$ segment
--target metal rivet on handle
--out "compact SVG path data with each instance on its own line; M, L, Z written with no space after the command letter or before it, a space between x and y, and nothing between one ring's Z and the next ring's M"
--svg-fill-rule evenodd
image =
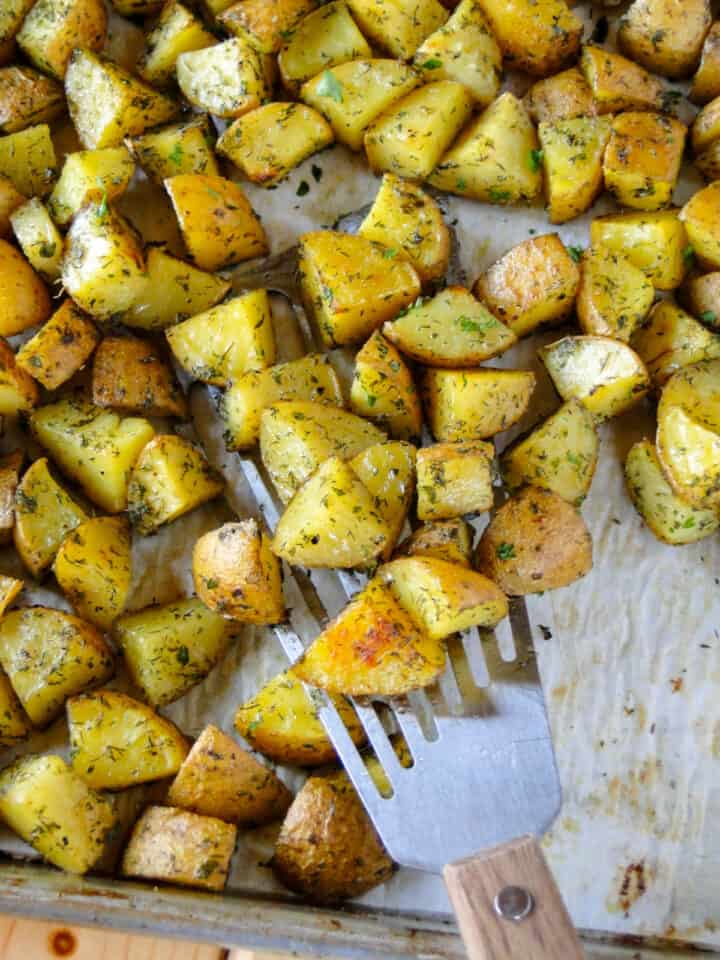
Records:
M493 905L496 913L504 919L518 922L523 920L534 910L534 900L531 893L522 887L514 886L509 886L502 889L495 897Z

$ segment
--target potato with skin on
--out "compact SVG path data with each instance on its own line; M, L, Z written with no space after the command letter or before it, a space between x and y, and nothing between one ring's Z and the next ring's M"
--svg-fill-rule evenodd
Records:
M412 58L422 41L444 24L449 14L438 0L420 0L416 3L410 4L401 0L347 0L349 9L363 34L374 44L384 49L391 55L399 60L408 60Z
M603 187L603 161L611 130L610 120L605 117L581 117L549 123L540 122L538 132L542 153L546 201L550 222L563 223L579 215L591 207Z
M331 127L320 113L304 104L280 102L263 105L235 120L220 137L217 144L217 151L231 160L245 175L249 180L262 186L274 186L285 178L292 169L302 163L306 158L330 145L334 140L334 135Z
M494 501L492 481L492 469L494 458L494 448L491 444L481 441L439 443L419 449L417 453L417 516L422 521L451 519L470 514L485 512L491 508Z
M32 410L39 403L39 393L34 380L16 363L16 357L8 343L0 337L0 415L14 417Z
M336 771L326 775L310 777L296 796L287 814L275 847L272 863L274 872L285 886L315 901L330 902L360 895L389 879L394 871L394 866L345 771Z
M13 747L25 740L31 732L31 725L6 675L0 671L0 746L7 747Z
M374 422L396 439L413 441L419 438L422 428L422 412L419 395L410 371L396 348L383 337L380 331L375 331L358 352L355 359L355 367L350 394L350 405L353 412Z
M471 567L472 544L474 532L471 526L463 518L455 518L450 520L426 522L400 544L395 553L395 557L404 556L431 557L467 568Z
M270 539L254 518L235 523L227 523L218 529L206 533L196 541L193 551L192 568L194 585L198 597L211 609L234 621L258 624L276 624L285 621L286 615L282 586L282 572L280 564L272 552Z
M653 534L661 541L674 545L693 543L710 536L720 527L720 518L715 511L696 507L675 494L663 472L653 443L646 439L633 444L625 460L625 479L629 495L638 512Z
M53 565L53 571L61 590L79 616L107 631L124 610L130 593L132 572L132 548L129 522L124 516L113 517L94 517L79 523L65 538L57 551Z
M296 678L331 693L352 696L396 696L427 686L443 671L445 655L441 641L432 640L414 621L380 577L374 577L325 628L291 669Z
M362 148L364 132L378 116L420 84L421 79L417 71L401 61L386 59L356 60L325 69L302 85L300 95L303 101L321 113L331 125L337 140L356 152Z
M530 238L513 247L479 277L473 289L476 296L504 323L519 337L527 335L542 325L560 323L572 312L580 280L578 267L556 233Z
M153 29L147 35L145 49L137 64L137 72L143 80L155 87L168 87L175 78L175 68L178 57L184 53L209 47L217 44L217 38L204 27L201 21L185 6L175 0L169 0L162 9L158 20Z
M180 54L176 62L177 82L182 92L191 104L203 111L225 119L232 119L258 107L269 98L270 92L261 55L242 38L235 37L209 47Z
M15 133L0 137L0 170L24 197L30 198L36 195L43 196L50 191L55 175L57 160L48 124L39 124Z
M36 197L25 202L12 213L10 219L15 237L29 263L47 282L53 282L60 278L62 260L64 252L64 240L41 200Z
M538 80L530 88L524 98L525 105L532 119L537 123L557 124L563 121L579 118L591 118L597 115L597 107L589 85L578 67L572 67L552 76Z
M51 312L51 303L47 288L22 254L11 243L0 239L0 335L5 337L12 336L47 320Z
M693 77L691 86L688 96L693 103L704 104L720 95L720 21L715 21L706 35L704 41L699 65Z
M580 328L584 334L607 336L627 342L646 316L653 303L655 292L652 284L645 274L621 254L601 246L594 246L584 251L580 266L580 281L575 307Z
M712 269L720 269L720 222L718 218L720 214L720 181L716 181L694 194L681 210L679 216L684 224L688 240L693 252L703 266Z
M125 145L100 149L76 151L67 155L60 175L48 200L48 208L55 222L62 226L67 225L81 208L90 202L111 201L123 195L133 176L136 167Z
M633 61L598 46L584 45L580 60L580 68L586 81L590 87L595 104L597 113L602 114L619 112L625 110L647 110L656 111L662 107L664 90L662 83Z
M185 417L187 413L187 404L173 373L169 365L151 342L134 337L108 336L101 341L94 355L91 380L92 401L98 406L155 416Z
M683 284L678 290L678 297L687 310L704 324L715 329L720 329L720 271L715 271L705 274L689 273Z
M241 0L224 9L217 18L221 26L228 32L245 40L262 54L277 54L283 45L284 38L294 30L303 19L315 9L314 0Z
M317 714L318 706L289 670L269 680L253 697L238 708L234 722L237 730L253 748L276 762L302 767L322 766L338 759L335 750ZM351 704L342 697L330 697L355 745L361 745L365 739L364 731Z
M0 663L34 726L44 728L60 714L67 698L106 681L112 676L115 666L113 654L99 631L93 625L60 610L39 606L15 609L5 614L0 622Z
M262 414L265 409L279 402L289 400L302 400L331 405L343 405L343 398L338 378L326 354L309 354L296 360L274 365L262 371L250 371L239 376L224 393L221 401L220 412L225 424L224 437L227 450L238 450L253 446L259 440Z
M383 560L389 559L405 523L415 490L415 464L417 451L411 444L397 441L390 441L370 446L349 461L349 466L371 495L376 512L383 519L388 530L388 539L381 555Z
M387 438L382 430L363 419L338 407L302 400L289 400L278 402L264 409L261 416L260 439L260 451L263 463L269 473L280 499L286 504L306 480L330 457L349 459L374 444L380 443Z
M694 164L707 181L713 181L720 178L720 139L714 141L705 149L694 158Z
M69 397L41 407L31 415L31 428L33 436L49 453L53 460L63 472L78 482L89 498L107 512L116 513L126 509L128 480L133 466L142 449L154 435L153 427L146 419L134 417L121 417L115 412L98 407L85 400Z
M556 493L528 485L499 508L484 531L476 550L475 564L480 573L490 578L509 596L523 596L565 586L586 575L592 567L592 541L589 531L577 510Z
M0 457L0 544L6 545L11 542L15 520L15 496L25 455L23 451L19 449Z
M683 123L663 114L630 111L613 118L609 142L603 158L603 176L606 189L613 194L621 205L637 209L654 211L670 205L676 184L682 159L687 129Z
M102 856L117 822L117 815L112 801L89 787L59 756L29 754L0 771L0 815L13 831L38 851L46 861L69 873L81 875L92 869Z
M107 16L105 4L100 0L37 0L25 18L16 38L20 48L34 66L61 81L65 78L74 49L83 49L89 52L101 50L105 44L107 32Z
M12 213L26 201L26 197L18 191L11 180L6 176L0 175L0 239L9 239L12 235L12 229L10 219Z
M226 653L231 639L238 630L238 626L206 607L202 600L191 598L167 604L148 607L123 615L114 622L113 635L122 652L131 677L152 706L159 707L175 701L202 680Z
M172 807L149 806L136 823L124 854L121 869L121 876L165 882L212 891L222 891L226 883L238 828L213 817L206 817Z
M43 457L34 461L23 476L15 494L15 522L13 532L15 546L25 566L34 577L38 577L49 567L66 536L87 518L86 512L52 476L47 459Z
M429 426L436 441L468 441L486 439L508 428L520 419L526 410L535 387L535 375L530 371L489 368L473 370L424 369L421 382L421 392Z
M199 174L182 174L165 179L164 185L174 209L183 238L191 259L199 268L212 272L242 261L267 254L268 244L263 227L244 193L238 185L224 178Z
M292 801L292 795L275 773L260 762L214 725L208 724L201 733L179 770L168 791L167 802L172 806L240 825L261 825L280 818L285 814Z
M535 76L546 76L555 73L575 58L579 50L583 31L583 24L563 0L478 0L503 54L506 64L513 68Z
M635 333L629 343L644 362L655 387L661 386L679 369L702 360L720 358L720 334L711 332L697 320L670 300L662 300L655 304L645 322Z
M705 105L696 115L693 121L691 129L691 141L694 154L698 156L720 138L720 95Z
M541 169L530 161L539 145L535 128L522 102L510 92L504 92L478 117L469 124L442 158L428 179L432 186L450 193L486 202L501 204L532 201L542 190Z
M657 290L672 290L681 284L686 271L686 252L688 240L684 225L678 217L678 210L622 213L595 218L590 225L590 242L593 247L599 246L624 257L632 264L643 272Z
M620 49L629 57L655 73L675 79L689 76L698 64L704 40L712 21L710 0L634 0L619 21L617 39Z
M50 122L64 110L64 92L62 86L54 80L30 68L21 66L0 67L0 133L14 133L34 124Z
M99 333L90 318L68 297L31 339L25 342L16 355L17 365L47 389L53 390L62 385L83 367L93 352L100 339Z
M413 60L415 66L426 71L433 80L451 80L460 83L469 91L476 102L483 106L489 105L498 93L502 71L502 55L479 2L475 0L461 0L446 22L425 39L415 53Z
M135 137L126 138L126 145L135 160L152 181L161 184L169 177L181 174L206 174L212 176L220 176L220 170L212 148L215 133L210 128L210 121L207 115L195 115L189 120L156 129Z

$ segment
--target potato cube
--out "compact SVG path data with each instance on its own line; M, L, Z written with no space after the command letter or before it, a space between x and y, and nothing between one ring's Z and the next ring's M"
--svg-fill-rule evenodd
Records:
M531 238L516 245L477 279L474 291L476 296L520 338L542 325L559 323L571 313L578 288L580 276L578 268L556 233Z
M192 259L202 270L215 271L240 261L264 255L268 250L267 239L263 228L245 195L238 185L224 178L198 174L183 174L165 179L165 186L174 208L185 244Z
M338 378L326 355L310 354L304 357L281 364L277 364L262 371L253 371L240 375L225 392L221 401L220 411L225 423L224 439L228 450L244 449L257 443L260 435L261 414L265 408L280 401L295 399L330 404L342 404L343 400Z
M619 21L617 39L620 49L629 57L655 73L672 78L683 78L691 74L699 61L704 40L712 20L710 0L634 0Z
M542 161L545 177L545 193L550 222L563 223L581 214L592 205L603 187L603 159L610 134L610 123L607 117L580 117L551 123L540 122L538 131L542 154Z
M290 33L278 57L278 64L283 84L288 91L297 95L301 84L325 70L349 61L371 58L371 50L351 15L345 3L338 0L332 0L302 19Z
M461 0L447 21L421 43L414 56L414 66L430 72L426 75L434 80L453 80L463 85L482 106L488 106L498 93L502 71L502 56L496 40L488 24L478 0Z
M696 116L692 124L691 137L693 150L696 156L700 154L720 138L720 96L712 100L702 108Z
M579 118L593 118L598 112L591 88L578 67L572 67L566 70L535 82L525 96L524 101L531 118L537 123L557 124L563 121Z
M451 519L468 514L481 513L490 509L493 504L492 470L494 451L492 444L477 441L473 442L441 443L419 449L417 456L417 467L418 517L421 521Z
M91 788L69 768L61 757L52 755L27 755L0 772L0 816L24 840L29 843L50 863L70 873L83 874L92 868L102 856L117 822L117 816L113 802Z
M175 725L144 704L124 694L111 690L101 690L70 698L67 703L67 716L72 768L90 787L100 790L118 790L145 782L173 776L180 768L188 753L188 743Z
M355 367L350 396L351 409L356 413L375 422L392 436L402 440L413 440L419 437L422 429L422 412L419 397L409 369L394 346L385 339L380 332L376 330L355 357Z
M698 155L694 158L695 166L709 182L720 178L720 139L714 141Z
M381 59L356 60L326 69L302 85L301 92L302 100L325 116L335 132L336 139L356 151L362 149L364 132L376 118L420 83L418 72L400 61Z
M113 633L123 653L130 675L152 705L158 707L173 702L202 680L224 655L237 626L208 608L199 599L187 599L168 604L153 606L121 616L114 624Z
M197 116L185 122L165 127L134 137L128 138L126 142L129 150L150 179L162 184L165 179L180 174L206 174L212 176L220 176L220 170L212 148L213 139L210 128L210 122L207 116Z
M151 806L147 808L136 824L123 857L121 872L123 876L166 882L213 891L221 891L225 885L236 840L237 828L216 818L202 816L172 807Z
M688 240L693 252L703 265L712 269L720 269L720 222L718 218L720 214L720 182L714 182L694 194L682 209L679 215L684 224Z
M0 69L0 133L12 133L17 132L31 125L48 122L60 114L64 108L64 92L62 86L54 80L30 68L18 66L10 66Z
M12 336L45 321L50 315L52 307L47 288L28 262L17 249L5 240L0 240L0 336Z
M8 178L19 192L28 198L38 195L43 196L49 192L55 175L56 156L49 128L46 124L40 124L9 135L0 137L0 170L4 176Z
M21 27L27 13L33 5L36 0L5 0L0 9L0 64L10 61L15 56L15 37Z
M478 0L481 6L506 60L511 67L536 76L544 76L555 73L568 62L575 58L580 46L583 30L583 23L569 8L565 0Z
M467 568L471 566L472 543L474 532L471 526L463 518L456 518L452 520L428 522L424 524L399 545L396 555L403 555L435 558Z
M613 119L610 137L603 161L603 174L606 187L622 205L643 210L657 210L670 204L680 169L687 129L680 121L664 115L646 112L625 112Z
M277 54L285 39L305 17L315 9L314 0L240 0L221 12L218 19L225 30L243 39L263 54Z
M345 345L361 341L417 298L421 289L420 279L411 264L386 255L386 250L360 236L329 231L319 231L303 235L300 239L299 264L301 295L308 314L314 321L326 346Z
M457 370L427 369L424 373L421 387L430 429L437 441L469 441L489 438L513 425L526 411L535 386L535 375L529 371L484 368L479 370Z
M598 113L602 114L618 112L624 110L658 110L662 106L664 90L661 82L631 60L597 46L586 45L583 49L580 61L580 66L584 76L591 89Z
M412 58L422 41L441 26L448 19L448 13L438 0L420 0L414 3L407 0L348 0L348 5L353 16L364 35L372 42L400 60L408 60Z
M689 273L678 293L687 310L705 324L716 329L720 328L720 271L715 271L705 274Z
M24 453L20 450L16 450L10 453L0 457L0 544L6 544L11 542L15 519L15 497L21 469L24 459Z
M720 358L720 335L712 332L670 300L662 300L654 306L645 322L632 336L631 345L645 364L655 386L661 386L679 369L702 360Z
M703 104L720 95L720 21L715 21L706 35L703 45L700 63L694 76L689 94L689 99L698 104Z
M10 238L12 233L10 218L13 212L26 201L26 197L18 191L12 182L8 177L0 175L0 238L5 239Z
M416 450L410 443L393 441L374 444L357 454L349 461L349 465L372 497L375 510L383 520L388 530L388 537L381 556L384 561L390 557L405 524L415 490L415 472Z
M55 389L67 381L86 363L99 341L99 335L91 320L68 298L34 336L21 347L16 355L16 361L18 366L49 390Z
M53 571L61 589L79 616L107 631L124 609L130 592L132 567L130 528L126 517L95 517L80 523L63 541L55 557Z
M40 606L12 610L4 615L0 623L0 662L23 706L34 726L44 727L59 715L67 698L108 679L114 671L114 658L101 633L88 623L62 611Z
M532 200L541 192L542 180L539 165L531 161L538 147L535 128L522 102L509 92L505 92L490 105L476 120L472 121L443 157L429 179L431 184L441 190L482 201L494 203L512 203Z
M63 239L41 200L36 197L26 202L11 215L11 222L15 236L23 252L34 269L49 281L59 280L63 253Z
M686 266L688 237L675 209L653 213L635 213L615 214L593 219L590 229L591 246L603 246L613 253L626 257L633 265L642 270L658 290L671 290L678 286L684 277Z
M580 282L576 303L576 312L582 333L613 337L620 340L629 341L635 329L642 323L654 300L654 288L646 275L628 259L620 254L604 247L590 247L582 256Z
M201 110L226 119L237 117L260 106L268 98L270 93L261 55L243 39L236 37L210 47L180 54L176 62L177 81L181 91L192 104Z
M13 747L27 738L31 731L31 725L5 673L0 673L0 745L4 747ZM14 581L22 585L23 581Z
M137 73L148 83L157 87L167 87L175 78L176 61L181 54L206 48L216 44L217 40L189 10L176 0L171 0L163 8L156 24L147 36L145 50L137 65Z
M34 437L49 453L62 470L77 481L91 500L110 513L117 513L127 508L127 488L130 472L140 452L154 434L152 426L145 418L121 417L115 412L98 407L86 401L70 397L42 407L31 416L31 427Z
M7 342L0 337L0 415L4 416L13 417L21 413L30 411L39 401L39 394L34 380L17 364L15 355Z
M48 207L53 218L59 225L67 225L82 207L91 202L112 200L124 193L134 173L135 166L126 146L120 146L101 149L74 152L67 155L59 178L49 198Z
M89 52L101 50L106 42L107 22L106 6L101 0L38 0L25 18L17 37L17 43L31 62L42 71L60 80L64 79L74 50L83 49Z
M91 386L93 403L101 407L112 407L119 410L141 413L151 416L186 416L188 406L170 367L151 342L132 337L105 337L96 350L93 362Z
M292 795L273 771L262 764L214 725L210 724L200 734L170 787L167 798L169 804L206 816L216 817L227 822L245 825L262 824L281 818L291 803Z
M23 580L3 575L0 575L0 616L5 613L20 593L25 585ZM0 685L3 689L0 693L0 700L7 699L5 688L12 689L3 674L2 679L3 683ZM2 738L2 707L0 707L0 741Z

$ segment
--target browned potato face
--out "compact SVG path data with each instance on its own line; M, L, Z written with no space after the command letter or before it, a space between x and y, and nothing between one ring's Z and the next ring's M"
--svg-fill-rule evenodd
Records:
M426 523L400 544L395 554L397 556L405 555L423 557L432 557L463 566L467 568L471 566L473 531L469 524L463 518L456 518L451 520L430 522Z
M703 42L712 20L710 0L635 0L620 20L618 31L618 44L626 55L655 73L674 78L685 77L692 73L700 58Z
M591 89L578 67L573 67L552 76L542 79L533 84L525 97L525 103L530 115L537 123L544 122L551 123L581 117L596 116L597 110Z
M49 317L51 310L51 302L46 286L27 261L16 248L4 240L0 240L0 336L10 336L43 322Z
M529 486L508 501L499 509L481 537L476 554L476 568L494 581L509 595L525 595L565 586L587 574L592 566L592 543L589 532L580 515L573 507L555 493Z
M140 339L127 337L106 337L97 348L93 362L92 379L92 398L95 405L155 416L184 416L187 412L187 405L172 371L152 343Z
M274 871L286 886L315 900L330 901L358 896L390 878L394 866L384 848L345 772L336 772L324 777L312 777L308 779L290 807L277 842L272 863Z
M9 543L12 537L12 533L15 522L15 495L19 480L20 471L24 458L24 454L21 450L17 450L0 458L0 544Z

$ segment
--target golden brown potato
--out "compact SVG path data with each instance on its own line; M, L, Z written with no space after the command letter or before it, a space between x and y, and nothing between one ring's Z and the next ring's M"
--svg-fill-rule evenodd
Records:
M10 217L16 209L26 202L26 197L16 188L11 179L6 176L0 175L0 238L5 239L10 238L12 231Z
M703 104L720 95L720 21L715 21L706 35L702 50L700 63L692 81L689 97L694 103Z
M227 119L232 119L258 107L269 97L270 92L261 54L242 38L236 37L210 47L180 54L176 62L176 74L179 87L189 102L202 111Z
M0 616L5 613L8 607L12 604L24 587L24 581L16 578L0 575ZM0 709L0 740L2 736L2 709ZM8 683L5 677L2 678Z
M90 201L114 200L125 192L135 172L135 165L126 146L115 146L101 149L82 150L71 153L66 156L61 173L48 200L48 206L54 220L61 225L68 225L78 211Z
M9 747L15 746L27 738L31 731L31 725L6 675L0 672L0 746Z
M15 36L20 29L27 13L33 5L34 0L5 0L0 9L0 65L13 59L16 52L15 45Z
M24 20L22 27L17 35L17 43L31 62L42 71L62 81L65 76L73 50L81 48L90 51L101 50L106 41L107 19L106 7L102 0L37 0Z
M553 123L583 117L593 117L598 113L592 92L579 67L572 67L566 70L549 77L536 81L525 96L525 104L532 119L537 123Z
M137 65L137 72L146 82L156 87L167 87L174 81L177 58L183 53L209 47L217 43L216 37L205 28L200 20L191 13L189 9L175 0L169 0L162 9L158 21L147 36L145 49Z
M394 346L385 339L379 331L375 331L358 352L355 359L355 369L350 394L350 405L353 412L369 419L398 439L412 441L419 437L422 429L422 411L419 396L409 369Z
M8 337L45 321L51 314L51 302L46 286L19 251L9 243L0 239L0 336Z
M212 148L214 138L209 119L206 115L194 115L188 120L151 131L136 137L127 138L126 145L137 162L153 181L162 184L166 178L180 174L206 174L219 177L220 170Z
M712 20L710 0L634 0L619 22L617 38L620 49L631 58L655 73L672 78L682 78L691 74L699 61L704 40Z
M550 123L540 122L538 133L541 146L545 185L545 193L550 222L562 223L579 215L589 208L602 190L603 180L603 159L610 134L610 120L606 117L580 117Z
M168 791L167 801L170 805L231 823L245 825L262 824L281 818L292 803L292 795L272 770L262 764L214 725L210 724L204 728L179 770Z
M720 181L716 181L694 194L681 210L679 216L684 224L690 246L694 254L702 265L711 269L720 269Z
M705 324L716 329L720 328L720 271L714 271L706 274L689 273L682 286L678 291L678 297L691 314L699 319Z
M56 155L48 124L38 124L13 134L0 137L0 170L12 183L17 190L27 198L37 195L44 196L51 188L55 174L56 162Z
M497 511L480 539L476 553L476 567L483 574L496 582L505 593L511 596L532 594L565 586L586 575L592 567L592 543L590 534L579 513L561 497L549 491L529 486L511 498Z
M19 481L20 472L24 459L24 451L16 450L10 453L0 457L0 544L6 544L11 541L15 520L15 499L16 491Z
M72 377L86 363L100 339L97 329L89 318L68 297L36 334L21 347L16 355L17 364L47 389L54 390Z
M207 817L170 807L151 806L145 810L135 826L124 854L121 869L122 876L159 881L214 891L221 891L226 883L238 828L213 817Z
M99 407L110 407L129 412L143 413L149 416L166 416L183 417L187 415L187 403L169 365L162 357L152 343L137 338L108 336L103 339L95 352L92 371L92 400Z
M39 402L39 395L35 382L21 367L17 365L15 355L7 342L0 337L0 415L12 417L22 412L29 412Z
M695 165L707 181L713 181L720 178L720 139L714 141L699 154L694 159Z
M678 369L705 359L720 358L720 337L670 300L663 300L655 304L645 322L635 333L630 344L645 364L655 386L662 386Z
M693 150L696 156L700 155L703 151L711 146L720 136L720 97L715 97L700 110L693 121L691 133L691 138Z
M197 594L209 608L229 618L242 622L261 624L275 624L286 620L286 614L282 588L282 573L280 564L271 551L269 538L253 518L241 522L224 524L221 528L204 534L195 544L192 563L194 586Z
M681 283L687 267L687 233L675 209L653 213L624 213L595 218L591 223L590 238L592 246L603 246L612 252L627 258L632 264L644 272L658 290L672 290Z
M420 521L451 519L468 514L485 512L493 506L492 468L494 457L494 448L491 444L480 441L455 443L440 443L421 448L417 454L417 514Z
M448 14L438 0L420 0L410 4L397 0L389 3L384 0L348 0L348 6L363 34L374 44L384 49L391 55L400 60L410 60L422 41L441 26L448 19Z
M464 519L456 518L452 520L428 522L424 524L399 545L395 556L403 555L435 558L468 568L471 566L471 556L474 531Z
M30 68L18 66L11 66L0 69L0 133L14 133L30 125L47 122L53 119L62 112L64 105L63 89L56 81Z
M415 490L415 463L417 451L410 443L391 441L371 445L350 460L349 465L371 495L376 512L384 521L388 531L387 541L381 556L386 561L390 557L404 526Z
M511 67L536 76L545 76L555 73L575 57L580 47L583 29L582 23L563 0L478 0L502 51L506 62Z
M227 8L218 17L219 23L230 33L243 38L262 54L276 54L281 48L286 37L292 33L306 15L312 12L315 7L313 0L241 0Z
M59 281L64 250L63 238L42 201L36 197L24 203L13 212L10 218L14 235L25 256L33 268L48 282Z
M648 112L625 112L614 118L603 162L603 175L606 189L613 194L621 205L643 210L657 210L670 204L677 181L682 159L687 129L683 123L669 116Z
M576 310L579 324L583 333L607 336L626 341L630 339L634 331L643 321L653 302L655 292L652 284L646 275L626 257L602 246L588 248L582 256L580 284L576 301Z
M591 89L598 113L602 114L628 110L658 110L662 107L664 90L661 82L631 60L596 46L587 45L583 48L580 64L584 77Z
M309 778L295 798L288 812L276 844L272 865L280 880L292 890L318 901L329 901L358 896L389 879L394 867L345 771L338 771L323 777L315 776Z

